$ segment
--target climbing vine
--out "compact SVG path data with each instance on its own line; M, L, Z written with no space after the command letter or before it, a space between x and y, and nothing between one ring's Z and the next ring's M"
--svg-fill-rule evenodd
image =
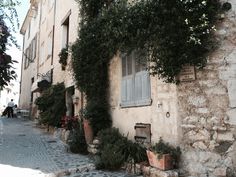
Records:
M219 0L140 0L136 1L120 0L79 0L80 10L82 18L79 31L79 37L72 47L72 53L73 67L77 83L80 89L86 94L88 103L87 107L93 107L95 111L97 107L103 105L108 113L108 89L109 85L108 74L108 69L109 63L113 56L117 54L117 51L128 53L134 50L142 51L141 59L145 59L149 64L147 68L152 75L156 75L165 81L171 83L178 83L177 76L185 64L190 64L199 67L204 67L206 63L206 57L209 51L211 51L214 43L214 36L215 24L220 7ZM109 113L101 119L109 120ZM96 119L96 114L90 117L92 121ZM105 122L104 126L108 125Z
M39 97L35 100L35 104L37 105L40 112L39 117L39 122L42 124L44 124L56 127L61 127L62 120L61 122L61 120L63 116L65 116L66 111L65 98L65 88L64 83L58 83L58 84L50 86L50 87L43 91L40 97Z

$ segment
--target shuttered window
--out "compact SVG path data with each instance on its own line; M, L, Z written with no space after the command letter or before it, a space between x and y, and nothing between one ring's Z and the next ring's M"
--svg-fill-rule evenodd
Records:
M133 52L129 55L123 55L122 58L122 73L121 94L121 107L141 106L150 105L151 101L150 84L150 77L148 71L146 71L146 66L139 61L137 56L138 56L137 52Z
M32 47L33 45L32 52L32 61L36 58L37 44L37 34L36 34L32 42Z

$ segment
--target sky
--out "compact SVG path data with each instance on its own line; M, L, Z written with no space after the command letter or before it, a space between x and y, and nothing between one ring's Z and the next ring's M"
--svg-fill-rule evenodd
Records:
M12 47L8 46L8 48L6 52L8 54L13 58L11 59L18 61L19 63L14 64L15 70L18 76L16 80L11 82L12 84L11 88L13 92L12 93L10 96L11 96L11 98L7 98L9 97L4 91L1 93L0 102L0 108L1 110L1 105L6 105L6 102L10 101L8 100L10 99L14 99L14 101L17 105L19 97L19 89L21 70L21 65L22 55L22 51L18 49L13 45ZM13 34L13 36L15 36L18 45L22 48L23 44L23 37L20 33L20 29L27 13L30 4L30 0L21 0L20 2L21 4L17 7L16 8L20 25L18 30L17 28L17 33ZM13 97L15 98L12 98Z

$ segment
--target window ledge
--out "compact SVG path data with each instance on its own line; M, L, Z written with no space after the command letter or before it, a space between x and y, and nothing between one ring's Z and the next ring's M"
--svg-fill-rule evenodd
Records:
M120 107L123 108L127 108L138 107L151 106L152 104L152 99L150 99L146 100L138 101L130 103L125 103L125 102L120 104Z

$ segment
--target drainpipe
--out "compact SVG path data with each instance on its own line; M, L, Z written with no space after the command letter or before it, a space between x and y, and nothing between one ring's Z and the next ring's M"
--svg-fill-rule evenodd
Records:
M37 59L38 57L37 63L37 67L36 65L37 69L37 77L36 81L37 81L39 72L39 67L40 53L40 47L39 46L41 45L40 40L41 27L40 29L41 25L42 13L42 1L40 1L40 13L39 26L38 39L37 37L38 43L37 47L38 49L38 55Z
M21 100L22 83L22 74L23 76L22 72L23 74L23 70L24 62L23 64L24 56L23 58L24 54L25 39L25 35L24 33L23 40L22 55L22 57L21 62L22 60L21 65L21 71L20 86L20 91L19 89L20 95L19 93L20 97L18 103L19 106L21 104L19 104Z
M51 61L51 65L53 65L54 53L54 44L55 30L55 25L56 11L56 7L57 3L56 5L56 0L54 0L54 12L53 27L52 42L52 54Z

